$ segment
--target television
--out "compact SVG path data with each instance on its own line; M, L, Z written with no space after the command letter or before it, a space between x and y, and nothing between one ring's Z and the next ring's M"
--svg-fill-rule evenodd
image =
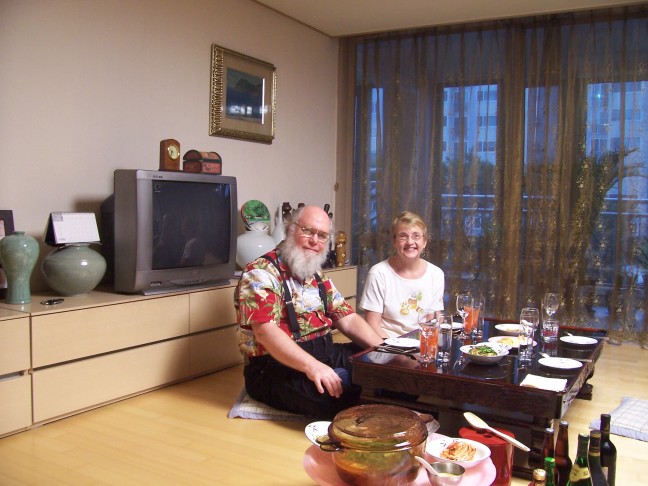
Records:
M168 171L120 170L114 171L114 194L103 203L101 210L102 244L108 265L107 276L113 283L115 292L150 294L199 287L219 285L234 277L236 269L237 211L237 182L235 177L207 174Z

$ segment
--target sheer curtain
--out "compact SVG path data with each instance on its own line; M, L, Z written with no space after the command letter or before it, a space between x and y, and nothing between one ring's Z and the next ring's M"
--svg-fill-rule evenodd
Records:
M558 317L565 324L609 328L614 341L635 340L646 345L648 257L648 6L548 16L368 36L347 40L354 61L351 85L354 91L353 152L353 260L359 264L360 286L370 266L390 255L389 227L392 219L406 208L423 215L431 231L425 257L443 268L446 274L447 308L454 310L454 296L464 288L487 298L487 315L504 318L517 317L522 306L539 306L545 292L559 292L562 300Z

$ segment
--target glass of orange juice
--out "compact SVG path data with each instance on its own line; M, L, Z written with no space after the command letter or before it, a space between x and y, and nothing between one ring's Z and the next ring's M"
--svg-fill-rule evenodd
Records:
M420 350L419 361L426 364L434 362L436 356L438 340L439 324L436 311L429 309L420 309L418 313L419 332L420 342Z

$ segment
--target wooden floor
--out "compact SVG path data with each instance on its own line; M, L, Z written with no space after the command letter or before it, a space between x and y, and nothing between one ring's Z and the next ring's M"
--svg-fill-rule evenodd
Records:
M199 379L158 390L20 433L0 439L0 485L196 485L314 485L302 466L303 453L310 445L303 433L304 423L227 419L227 413L242 388L241 367L235 367ZM594 401L577 400L564 418L570 422L570 452L574 457L578 433L588 431L588 424L601 413L614 409L624 395L648 399L648 352L628 343L622 346L606 345L591 382L594 386ZM619 454L617 486L648 484L648 470L645 466L648 455L648 443L612 435ZM515 479L513 485L527 485L528 481Z

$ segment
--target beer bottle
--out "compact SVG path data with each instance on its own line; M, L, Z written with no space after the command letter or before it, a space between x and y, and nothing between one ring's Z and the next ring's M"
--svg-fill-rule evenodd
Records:
M600 447L601 433L597 430L590 430L590 439L588 455L588 462L593 485L596 486L609 486L601 467L600 458Z
M546 486L546 474L544 469L537 468L539 469L533 469L533 480L530 484L529 486Z
M578 436L578 443L577 454L569 474L569 478L567 482L567 486L593 486L593 482L590 473L588 459L588 455L589 435L581 432Z
M546 486L557 486L558 483L555 480L555 459L552 457L545 457L544 467L546 475Z
M546 471L546 465L545 461L547 457L555 458L554 432L554 428L546 428L544 432L544 437L542 451L542 467L545 467ZM554 483L558 486L558 471L554 466L553 471L553 479L552 486ZM547 478L547 484L549 484L549 478Z
M600 450L601 454L600 458L603 471L606 476L609 486L615 486L616 462L617 453L616 448L610 439L610 426L611 416L608 414L602 414L600 423L601 431L601 445Z
M558 471L558 486L564 486L568 483L569 475L572 466L572 462L569 456L568 422L564 421L560 421L555 448L555 458L556 468Z

